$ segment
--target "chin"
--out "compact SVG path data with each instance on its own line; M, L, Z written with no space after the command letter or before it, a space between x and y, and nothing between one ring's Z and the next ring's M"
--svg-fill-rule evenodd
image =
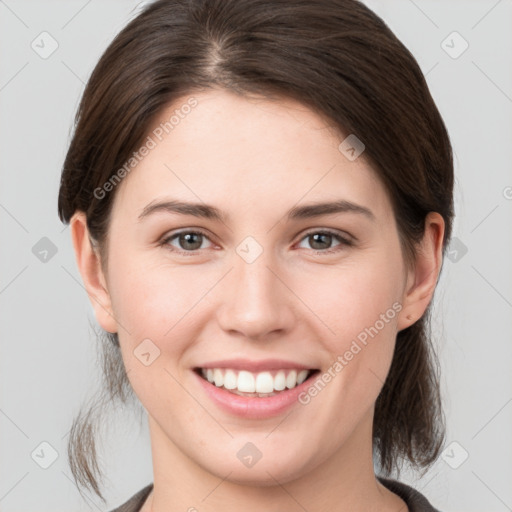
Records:
M288 457L278 450L272 450L272 455L266 456L263 454L260 459L250 465L246 465L236 456L230 459L224 454L219 457L218 464L210 458L208 461L197 461L198 464L217 477L241 485L248 485L258 487L268 487L276 485L276 481L283 484L296 479L300 477L308 472L307 461L303 460L297 460L297 453L292 454Z

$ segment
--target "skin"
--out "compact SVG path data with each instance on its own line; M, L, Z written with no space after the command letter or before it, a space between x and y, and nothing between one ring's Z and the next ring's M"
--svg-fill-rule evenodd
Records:
M90 245L83 212L77 212L70 223L78 266L101 328L119 335L123 358L132 387L148 413L154 472L154 490L143 507L144 512L184 511L194 506L199 512L223 511L408 511L405 503L376 480L372 460L372 426L375 403L390 367L397 333L420 318L432 298L442 261L443 218L437 213L429 213L415 266L406 268L388 194L363 155L351 162L337 149L343 137L321 116L293 100L274 101L237 96L221 89L194 94L199 104L118 184L110 225L106 268L101 268L98 254ZM307 405L294 404L288 412L270 419L244 419L222 411L205 394L190 369L211 360L240 357L249 359L284 358L327 371L361 331L376 322L397 301L403 308ZM153 213L140 222L137 218L147 204L165 197L214 205L230 216L226 222L167 212ZM371 209L375 220L351 211L314 218L288 221L285 213L297 204L345 199ZM146 367L132 353L147 337L160 349L160 356ZM185 229L202 229L208 236L197 239L196 252L177 237L161 246L158 241ZM250 235L262 246L263 253L249 265L235 250ZM262 458L249 469L235 455L250 440L262 453ZM350 246L328 236L316 244L310 234L331 229L354 241ZM155 127L188 100L186 96L156 118ZM171 249L193 252L184 256Z

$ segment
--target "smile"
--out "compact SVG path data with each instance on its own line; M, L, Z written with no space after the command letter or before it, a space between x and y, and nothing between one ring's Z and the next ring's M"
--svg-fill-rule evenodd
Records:
M222 368L200 368L199 370L202 377L219 388L223 388L241 396L257 396L262 397L271 396L286 389L292 389L301 384L310 377L315 370L293 369L285 369L261 372L257 373L241 370Z
M292 368L285 368L261 371L257 372L226 367L197 367L192 371L196 374L201 386L209 398L226 412L247 418L258 419L274 416L283 412L295 403L300 392L310 385L310 380L321 372L316 369Z

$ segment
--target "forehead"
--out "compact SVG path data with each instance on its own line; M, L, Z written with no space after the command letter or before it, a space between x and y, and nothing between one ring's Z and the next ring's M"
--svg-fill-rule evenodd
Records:
M384 189L375 172L362 156L352 162L338 149L345 136L326 118L293 99L284 98L277 101L259 97L246 97L219 89L180 97L156 116L144 142L150 148L122 181L116 195L116 201L136 207L139 213L151 200L167 194L182 199L237 205L243 209L253 206L262 210L272 205L297 202L301 200L336 199L349 195L350 199L385 209L389 206Z

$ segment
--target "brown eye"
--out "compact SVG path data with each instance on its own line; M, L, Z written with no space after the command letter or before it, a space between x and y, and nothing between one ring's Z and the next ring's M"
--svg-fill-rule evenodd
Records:
M332 253L342 249L343 247L352 245L351 241L337 233L333 233L328 231L314 231L306 234L301 240L307 240L312 250L322 253ZM334 250L332 245L333 241L338 241Z
M329 248L333 240L333 235L325 233L318 233L307 236L310 240L311 246L314 249L320 250Z
M171 250L184 253L189 252L193 252L201 249L202 244L207 237L206 234L199 231L181 231L183 232L176 233L167 237L162 241L162 245L168 246ZM176 239L178 246L172 244Z

